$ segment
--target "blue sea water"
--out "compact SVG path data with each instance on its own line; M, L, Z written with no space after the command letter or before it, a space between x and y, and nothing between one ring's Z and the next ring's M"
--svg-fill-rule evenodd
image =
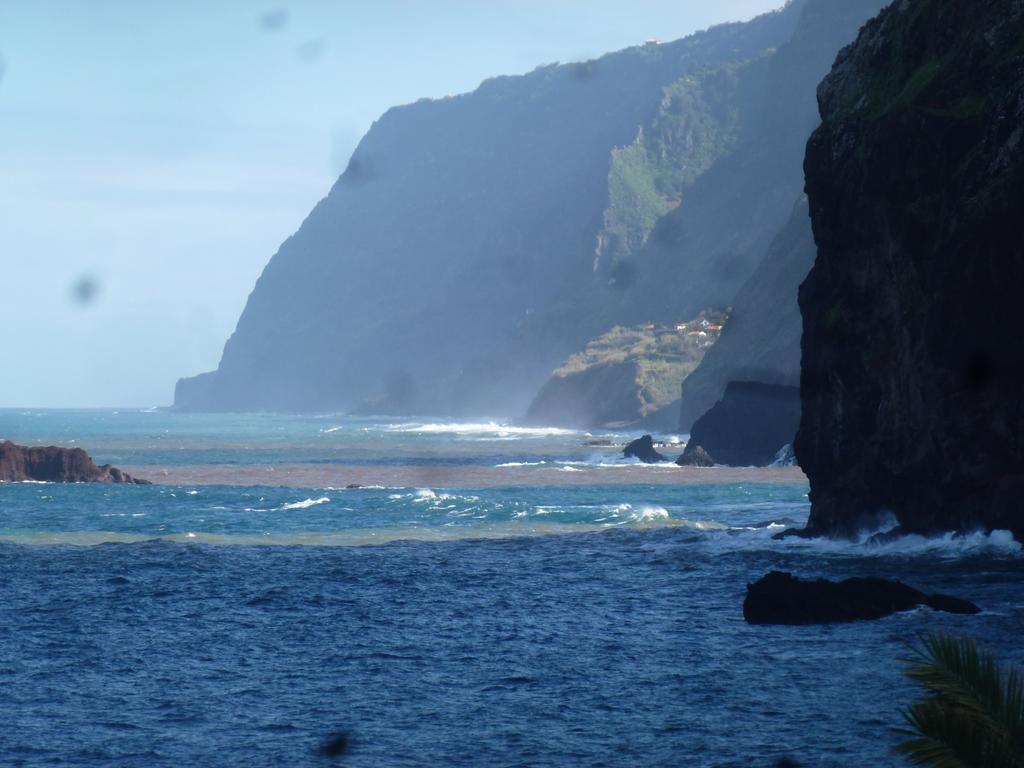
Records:
M969 634L1010 662L1022 663L1024 555L1002 534L884 544L772 540L773 532L807 519L807 487L798 474L690 472L625 464L599 440L622 441L630 435L593 435L563 430L523 430L505 425L285 416L200 416L132 411L0 412L0 437L24 443L81 445L97 458L162 482L151 486L0 484L0 765L145 766L771 766L785 755L806 766L898 766L893 729L916 692L899 674L907 643L929 628ZM808 576L878 575L972 599L984 609L978 616L956 616L923 609L876 622L813 627L752 627L740 611L746 585L773 568ZM425 482L347 489L334 478L377 476ZM333 762L317 748L339 731L349 735L350 749ZM278 483L283 466L300 468Z

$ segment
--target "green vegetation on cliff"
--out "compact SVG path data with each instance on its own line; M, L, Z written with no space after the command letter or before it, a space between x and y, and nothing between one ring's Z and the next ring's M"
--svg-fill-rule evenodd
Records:
M738 112L735 96L738 64L727 64L720 67L692 73L665 87L657 115L645 126L641 127L635 140L627 146L613 150L608 180L609 200L604 215L604 226L598 237L597 257L610 264L613 280L618 265L642 248L658 220L681 203L685 191L722 156L735 146Z
M617 327L587 343L583 351L573 354L554 371L529 408L527 419L534 423L566 425L585 428L608 427L644 427L668 430L674 429L677 419L676 405L680 385L695 369L720 336L728 318L724 312L709 310L690 321L659 326L652 324L630 327Z

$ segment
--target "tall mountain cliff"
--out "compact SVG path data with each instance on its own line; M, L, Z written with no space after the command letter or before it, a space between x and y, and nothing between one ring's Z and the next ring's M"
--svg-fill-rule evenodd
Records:
M794 214L794 203L803 196L802 161L807 138L819 122L815 93L817 85L828 72L839 50L854 39L860 26L880 10L887 0L808 0L791 37L783 45L747 60L699 68L668 87L658 112L629 146L615 152L609 176L610 204L598 242L593 278L552 306L563 314L553 323L544 311L530 319L535 326L582 325L581 315L601 333L614 324L671 323L693 317L705 308L733 306L732 317L722 339L723 349L712 348L698 369L683 382L682 399L646 418L649 424L685 430L721 397L729 380L750 379L795 386L799 373L800 320L795 294L814 257L806 206ZM590 426L582 413L566 409L564 424Z
M216 371L178 382L175 407L198 410L310 410L367 407L391 411L520 412L549 371L593 334L597 323L580 314L565 324L548 309L593 280L594 240L606 225L612 150L629 144L657 112L665 87L698 68L750 58L791 38L805 0L747 23L718 27L674 43L642 46L579 64L543 67L525 76L489 79L471 94L394 108L378 120L360 143L343 175L293 236L284 243L259 278Z
M818 257L799 295L803 318L802 419L794 450L810 481L812 507L808 528L811 532L848 533L879 512L892 511L905 531L1007 528L1024 538L1024 344L1024 310L1024 241L1020 230L1024 199L1024 0L899 0L862 31L855 45L844 51L818 92L823 124L809 142L806 159L807 189Z
M728 100L729 109L713 105L707 111L728 116L718 122L732 137L719 144L724 148L682 194L682 203L656 222L643 248L625 264L597 264L610 272L611 282L602 303L606 312L617 312L619 321L668 320L691 317L707 306L728 306L763 259L773 239L785 225L803 189L802 163L806 140L819 121L815 98L816 86L828 72L839 49L853 41L861 25L879 11L888 0L808 0L790 39L778 48L740 66L729 65L716 71L705 68L695 86L717 101Z

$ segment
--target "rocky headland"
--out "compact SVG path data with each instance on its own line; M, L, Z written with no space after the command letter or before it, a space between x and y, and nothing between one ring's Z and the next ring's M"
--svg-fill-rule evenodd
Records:
M1008 529L1024 540L1024 344L1024 311L1024 241L1020 229L1024 190L1024 5L1020 0L898 0L865 26L855 44L842 52L818 92L822 123L808 144L804 171L818 257L798 296L803 319L801 388L802 419L795 443L796 457L810 480L812 506L807 531L815 534L846 535L883 514L894 514L903 533Z
M66 483L104 483L149 484L146 480L137 479L110 465L97 465L82 448L69 449L54 446L42 447L29 447L18 445L10 441L5 441L0 444L0 482L23 482L28 481Z

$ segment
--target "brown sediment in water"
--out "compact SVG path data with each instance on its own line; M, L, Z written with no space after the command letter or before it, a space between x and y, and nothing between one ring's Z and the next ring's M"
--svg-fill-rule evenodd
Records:
M172 485L202 485L269 486L307 488L344 488L349 485L397 487L481 488L514 486L681 485L742 484L804 484L807 480L799 467L758 468L752 467L680 467L673 464L658 465L584 466L555 464L534 466L485 467L481 466L353 466L312 464L153 466L126 468L132 473L140 472L157 484Z

